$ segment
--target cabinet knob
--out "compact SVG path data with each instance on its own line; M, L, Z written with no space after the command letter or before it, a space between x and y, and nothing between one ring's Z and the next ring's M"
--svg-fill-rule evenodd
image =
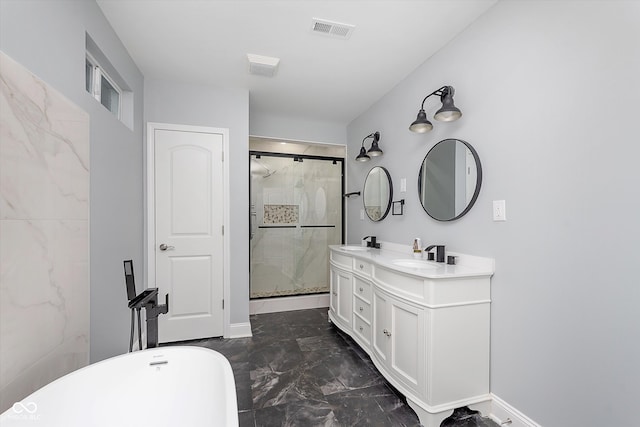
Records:
M363 330L363 327L361 326L360 325L359 329L362 333Z
M360 312L364 311L363 310L363 307L361 307L363 306L359 307Z
M337 292L334 291L333 294L335 296L337 296Z
M359 290L361 292L363 292L363 287L360 287Z
M387 329L383 329L383 333L388 337L392 336L391 335L391 334Z
M361 263L359 267L361 268L359 269L362 269L364 268L364 265L362 264Z

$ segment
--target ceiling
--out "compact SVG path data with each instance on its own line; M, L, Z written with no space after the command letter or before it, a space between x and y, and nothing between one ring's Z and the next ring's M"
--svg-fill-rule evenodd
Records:
M218 87L245 88L250 92L250 112L320 120L346 124L358 116L493 5L498 0L388 0L384 1L334 0L96 0L100 7L145 77ZM281 58L275 78L248 74L247 53ZM342 39L312 32L312 17L356 26L350 38Z

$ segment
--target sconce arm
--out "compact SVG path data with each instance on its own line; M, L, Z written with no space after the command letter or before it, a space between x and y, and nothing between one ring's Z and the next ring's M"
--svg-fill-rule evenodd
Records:
M375 133L372 133L363 138L362 142L361 147L364 147L364 142L365 144L366 139L370 138L374 138L376 133L380 134L377 132L373 132Z
M453 94L454 90L452 86L444 86L440 88L427 95L423 100L421 106L421 110L424 110L424 104L427 99L432 96L437 95L441 97L445 95L450 92Z

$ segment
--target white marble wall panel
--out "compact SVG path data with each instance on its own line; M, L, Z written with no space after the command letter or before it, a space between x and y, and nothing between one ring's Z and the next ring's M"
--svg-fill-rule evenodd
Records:
M89 115L0 51L0 362L0 411L56 378L88 364L89 336L89 275L88 271L89 171Z

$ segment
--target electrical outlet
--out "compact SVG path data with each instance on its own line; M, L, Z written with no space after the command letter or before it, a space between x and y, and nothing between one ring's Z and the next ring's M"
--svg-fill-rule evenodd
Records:
M365 211L366 210L362 209L360 211L360 220L364 220L365 218Z
M506 204L505 200L494 200L493 203L493 221L506 221Z
M406 192L406 178L401 178L400 183L400 192L402 193Z

